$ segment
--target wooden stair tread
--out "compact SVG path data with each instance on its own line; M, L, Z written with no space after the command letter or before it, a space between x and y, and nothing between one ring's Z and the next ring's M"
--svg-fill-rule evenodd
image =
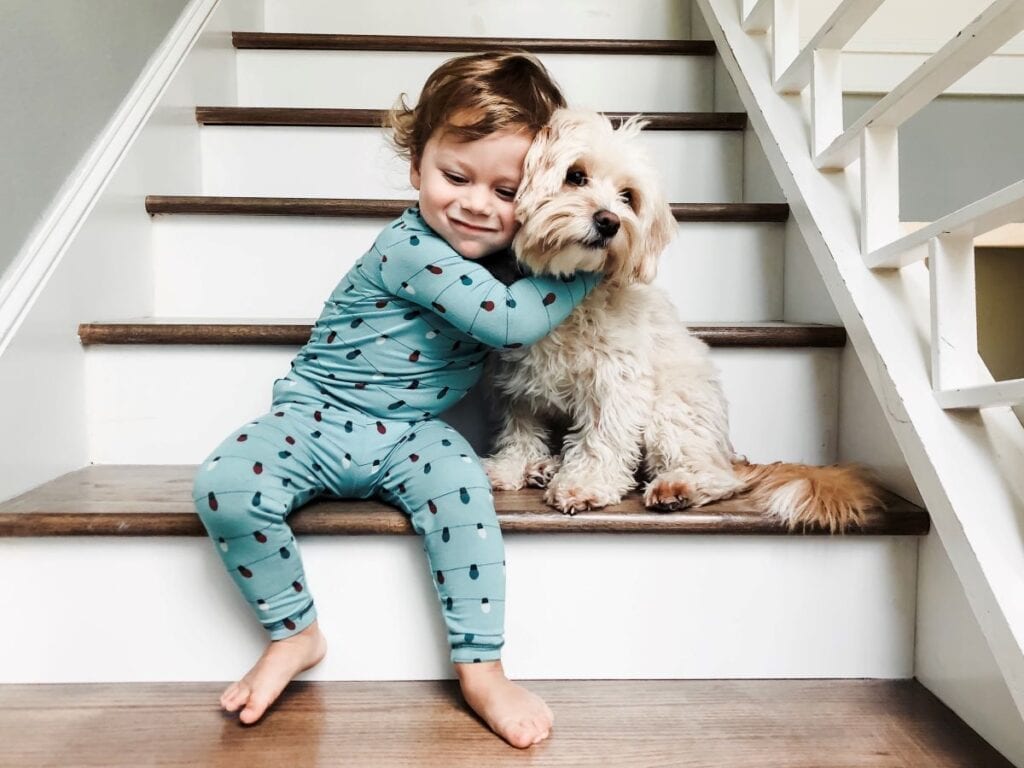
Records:
M351 765L433 768L536 766L614 766L618 768L646 768L653 765L703 765L736 768L849 768L981 768L1013 768L999 753L917 680L538 680L527 685L549 703L557 717L553 737L524 755L498 740L463 704L454 681L293 682L255 732L232 721L215 706L224 683L92 683L4 686L0 691L0 724L5 734L5 751L23 768L73 764L115 766L198 765L234 768L266 764L310 766L335 763Z
M375 109L209 106L200 106L195 108L197 123L208 125L222 125L369 127L382 127L387 110ZM644 130L661 130L742 131L747 126L746 114L742 112L640 112L649 123ZM605 112L615 123L620 122L638 113L627 112Z
M71 472L0 505L0 536L191 536L206 535L190 500L196 465L97 465ZM496 510L504 532L556 533L566 532L623 533L757 534L786 535L790 531L765 516L743 496L698 508L672 513L646 511L635 492L622 503L602 510L566 516L544 505L539 489L521 491L495 493ZM318 500L288 516L294 532L305 535L413 534L407 518L394 508L373 500ZM864 527L846 535L922 535L929 531L928 513L898 496L885 492L884 507L870 512ZM808 530L809 534L826 533L818 530Z
M512 38L498 37L422 36L245 32L237 31L232 34L234 47L238 49L345 50L408 52L479 52L514 48L539 53L635 54L685 55L713 56L717 50L714 41L706 40L594 39Z
M849 768L981 768L1013 768L1011 764L917 680L538 680L527 685L549 702L557 718L552 738L524 755L498 740L463 704L454 681L293 682L255 732L231 721L215 705L224 683L88 683L49 685L8 685L0 689L0 722L5 734L5 751L23 768L70 764L115 766L166 765L214 765L227 768L269 764L323 765L343 754L345 764L429 768L540 766L608 765L617 768L646 768L653 765L710 765L734 768Z
M408 207L415 204L415 200L299 197L255 197L176 195L148 195L145 200L146 210L151 215L164 214L275 215L304 216L393 218L398 216ZM784 203L671 203L671 209L677 221L696 222L785 222L789 216L789 205Z
M269 319L140 318L131 320L83 323L79 325L78 332L82 344L233 344L258 345L302 345L308 341L312 326L312 320L288 319L277 320ZM817 324L763 323L687 325L690 331L713 347L800 347L833 348L846 346L846 333L842 326Z

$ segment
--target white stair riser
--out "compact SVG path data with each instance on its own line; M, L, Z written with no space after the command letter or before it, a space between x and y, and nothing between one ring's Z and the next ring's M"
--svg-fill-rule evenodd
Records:
M86 376L89 407L90 460L94 463L165 464L201 462L232 431L270 409L272 381L285 374L298 347L164 346L94 346L86 353ZM731 434L736 450L754 461L788 460L820 464L835 461L839 350L791 349L713 349L730 405ZM479 453L485 454L489 447L488 405L479 389L442 417L467 437Z
M913 673L916 539L895 537L834 538L507 534L508 579L505 665L512 676L528 678L909 678ZM0 683L233 680L244 674L267 640L205 538L163 538L5 539L0 542L0 610L9 624L0 641ZM330 649L324 662L304 677L323 680L430 679L451 677L443 624L418 537L302 537L300 543L311 589Z
M239 317L309 318L319 315L324 301L353 263L362 256L386 223L383 219L326 219L307 217L160 216L154 219L155 283L154 316L230 318ZM669 291L683 320L690 322L755 322L782 319L784 225L763 223L679 223L677 236L661 258L656 284Z
M387 0L364 4L354 14L351 5L335 0L265 0L264 23L266 31L276 32L413 35L567 38L595 37L612 38L686 39L690 32L690 0L644 0L641 14L633 6L617 0L574 0L570 4L539 0L447 0L443 3L406 2Z
M390 108L403 91L414 104L427 75L456 53L353 51L239 50L237 54L238 72L238 104L244 106L289 107ZM572 106L611 111L713 111L713 56L543 54L541 58Z
M263 126L208 126L202 132L204 194L250 196L311 196L353 198L410 198L416 195L409 183L408 163L397 156L380 129L370 128ZM743 133L735 131L646 131L640 139L659 170L667 200L677 202L739 202L742 194Z

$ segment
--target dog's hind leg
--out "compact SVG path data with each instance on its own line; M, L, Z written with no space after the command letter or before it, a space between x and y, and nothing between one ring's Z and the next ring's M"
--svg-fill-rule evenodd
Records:
M528 484L542 488L559 467L559 456L551 456L550 439L550 429L539 414L532 411L524 401L514 400L508 402L502 415L502 423L495 444L495 453L482 461L494 490L519 490Z
M644 492L644 504L649 508L672 511L690 506L698 506L729 497L745 489L745 483L735 473L732 466L734 455L728 436L728 425L724 399L717 397L713 387L704 403L689 403L672 392L659 398L652 413L651 423L645 428L643 439L647 475L650 479Z

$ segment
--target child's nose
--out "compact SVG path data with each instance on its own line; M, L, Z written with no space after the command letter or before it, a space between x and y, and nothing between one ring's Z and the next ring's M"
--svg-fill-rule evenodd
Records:
M490 194L490 190L482 186L474 185L467 190L467 194L463 204L469 210L475 213L489 213L491 201Z

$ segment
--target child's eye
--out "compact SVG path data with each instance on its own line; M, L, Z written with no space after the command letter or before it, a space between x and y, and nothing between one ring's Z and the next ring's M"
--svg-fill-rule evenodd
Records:
M449 181L455 184L463 184L467 182L466 178L458 174L453 173L445 171L442 172L445 178Z
M505 188L500 188L496 190L496 192L500 198L507 201L511 201L515 198L516 190L509 189Z

